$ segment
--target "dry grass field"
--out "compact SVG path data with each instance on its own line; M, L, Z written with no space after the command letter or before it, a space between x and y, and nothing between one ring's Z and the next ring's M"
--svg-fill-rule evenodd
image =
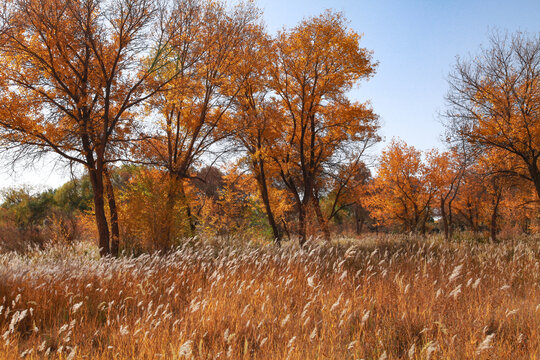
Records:
M24 254L8 253L0 256L0 359L374 359L534 359L540 357L540 242L536 239L523 239L517 244L444 243L437 239L425 239L381 237L312 246L305 248L232 244L228 245L191 241L170 254L98 259L97 250L88 245L60 246Z

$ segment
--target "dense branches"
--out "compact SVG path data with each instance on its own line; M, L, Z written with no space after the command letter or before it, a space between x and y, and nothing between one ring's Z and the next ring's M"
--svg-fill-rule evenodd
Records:
M164 49L168 42L159 28L160 10L153 3L143 0L120 0L107 3L96 0L49 1L45 0L13 1L2 16L8 27L3 37L2 60L7 66L2 68L1 76L3 82L0 121L3 141L14 146L16 150L26 152L52 151L71 162L81 164L88 170L94 193L94 207L102 254L110 252L109 233L104 201L104 174L109 163L117 161L124 145L133 134L133 120L139 105L161 89L173 78L173 74L149 86L155 72L159 70L165 60L147 52L148 48Z
M345 95L359 80L368 78L375 72L375 65L372 61L370 53L359 45L360 36L346 27L345 21L340 14L328 12L320 16L303 21L299 26L279 34L273 48L270 86L278 96L278 103L284 116L280 136L272 145L272 158L278 167L281 179L294 197L299 217L300 242L304 243L306 239L306 217L307 207L312 204L324 229L326 220L321 218L318 197L322 184L320 180L325 168L342 161L356 161L367 145L377 140L376 132L378 128L377 117L367 105L350 102ZM325 231L327 239L329 231Z
M458 60L454 71L449 77L450 89L447 99L449 105L447 113L447 128L450 136L455 139L463 139L481 148L500 152L503 157L511 157L508 165L495 170L505 174L521 177L533 183L540 199L540 37L518 33L512 36L495 34L490 38L490 48L483 49L480 55L470 60Z

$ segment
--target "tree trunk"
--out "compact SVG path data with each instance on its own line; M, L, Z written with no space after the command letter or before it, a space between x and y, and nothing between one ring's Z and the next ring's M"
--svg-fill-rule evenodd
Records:
M306 224L306 211L305 207L303 203L299 203L298 205L299 231L299 242L300 246L304 246L307 240L307 236L306 231L307 233Z
M448 204L448 221L449 235L449 239L452 239L454 231L453 218L452 203L453 199L451 199Z
M421 214L418 209L418 207L415 203L413 206L413 217L411 220L410 232L412 232L416 235L417 234L421 231Z
M114 189L110 178L110 174L106 168L104 171L104 178L106 189L109 208L110 215L111 229L111 240L110 251L113 256L118 256L119 252L120 233L119 229L118 214L115 198Z
M169 172L168 176L169 184L168 182L167 198L165 206L165 211L161 233L162 238L159 242L159 246L163 249L167 248L171 245L172 241L172 237L174 209L176 203L177 195L177 188L178 178L176 174Z
M262 198L269 224L271 226L275 242L279 245L282 239L282 234L276 222L271 206L269 196L268 188L263 160L259 159L258 161L253 161L252 164L254 168L258 169L256 178L259 186L259 190Z
M425 237L426 235L426 225L428 218L427 212L426 214L422 219L421 230L422 236Z
M533 164L529 166L529 171L535 187L539 199L540 201L540 171L537 166L535 162Z
M175 235L175 207L178 202L179 204L183 222L182 225L182 236L191 237L194 235L195 226L193 225L191 210L187 201L182 177L175 173L170 172L166 205L162 231L164 240L160 247L165 248L172 246Z
M362 233L365 222L365 218L363 215L359 220L357 224L357 235L360 235Z
M360 205L356 204L355 207L355 216L356 234L359 235L361 234L365 220L365 216L360 214L361 209Z
M478 232L478 228L477 223L475 220L475 214L473 211L472 206L469 201L467 204L467 219L474 234L477 234Z
M491 217L490 228L490 237L493 242L496 242L497 240L497 212L498 211L494 210Z
M187 225L188 230L183 234L189 237L193 237L195 234L195 226L191 210L185 191L183 179L180 179L178 186L179 192L179 199L181 208L184 214L184 218L187 223L184 223L184 225Z
M284 219L282 219L283 227L284 230L288 240L290 241L291 240L291 236L286 222Z
M90 169L90 177L93 193L94 209L99 241L100 255L105 256L110 254L109 237L109 230L105 210L104 195L103 172L96 169Z
M318 196L315 193L312 199L312 204L314 208L317 218L318 223L322 230L323 231L324 239L329 242L331 240L330 229L329 231L328 221L327 221L322 213Z
M494 206L491 218L490 225L490 236L492 241L495 242L497 241L497 229L498 209L500 201L500 197L498 193L497 196L495 200L494 201Z
M445 203L443 199L441 199L440 206L441 213L441 217L443 222L443 226L445 239L447 241L449 241L449 229Z

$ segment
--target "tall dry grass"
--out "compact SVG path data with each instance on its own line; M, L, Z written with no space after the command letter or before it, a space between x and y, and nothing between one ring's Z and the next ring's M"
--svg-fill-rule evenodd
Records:
M537 241L523 241L514 247L508 244L446 244L431 240L386 238L327 245L313 245L304 250L293 247L278 249L271 246L221 245L190 242L170 254L98 259L96 250L86 245L60 246L23 255L12 253L0 255L0 359L184 359L531 359L540 356L540 247Z

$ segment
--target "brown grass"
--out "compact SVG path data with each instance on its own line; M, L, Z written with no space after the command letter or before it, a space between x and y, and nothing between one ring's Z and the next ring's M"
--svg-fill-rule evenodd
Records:
M314 245L305 250L290 247L278 249L271 246L206 244L191 242L167 255L147 255L134 258L98 259L94 248L83 244L73 247L56 247L24 255L9 253L0 257L0 358L111 359L467 359L526 359L540 357L540 245L531 239L514 247L504 244L446 244L433 240L387 238L343 242L332 245Z

